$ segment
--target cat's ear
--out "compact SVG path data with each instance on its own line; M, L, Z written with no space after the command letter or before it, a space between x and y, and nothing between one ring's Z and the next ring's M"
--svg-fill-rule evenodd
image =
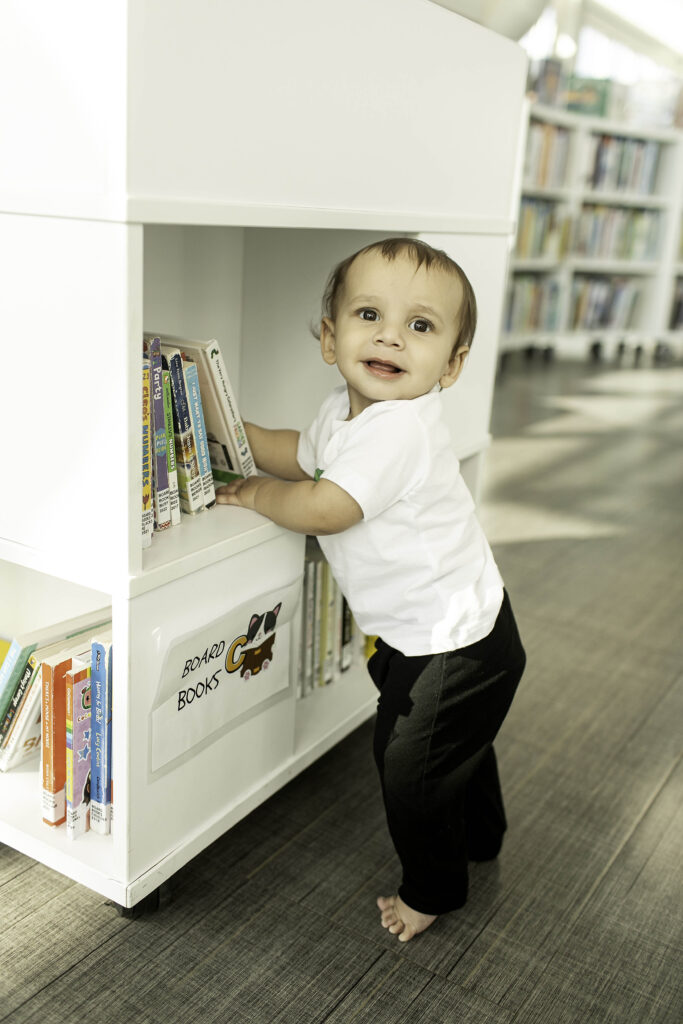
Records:
M272 613L276 618L279 613L281 609L282 605L282 603L278 603L272 611Z
M257 634L261 623L264 617L263 615L253 614L248 627L247 636L249 640L253 639Z

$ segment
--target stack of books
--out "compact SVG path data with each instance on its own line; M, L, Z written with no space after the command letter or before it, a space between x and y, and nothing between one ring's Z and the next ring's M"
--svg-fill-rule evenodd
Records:
M302 602L302 630L298 671L297 697L306 698L318 688L330 685L354 663L356 649L361 638L348 606L315 537L307 537L304 570Z
M621 138L611 135L592 134L587 152L584 176L586 184L593 189L645 195L652 195L655 191L661 148L660 143L652 140L641 140L633 138Z
M46 628L19 635L3 643L0 670L0 771L6 772L41 756L43 822L52 827L65 825L68 838L76 839L90 829L103 834L110 832L112 815L111 769L112 731L112 666L111 611L106 608Z
M633 327L635 310L641 293L641 286L639 282L630 278L605 277L585 275L577 275L574 279L572 290L572 307L570 321L573 329L580 330L612 329L617 330Z
M532 119L529 127L523 175L524 186L531 188L562 188L566 182L566 174L569 150L569 130L563 127L537 121Z
M576 225L574 251L578 255L619 260L654 260L657 256L659 229L659 211L654 211L595 205L585 205L582 209Z
M143 404L142 443L142 528L143 548L151 545L153 534L181 524L181 513L194 516L215 504L215 487L236 478L255 474L256 469L224 358L217 340L201 341L159 335L145 335L143 342L142 386Z

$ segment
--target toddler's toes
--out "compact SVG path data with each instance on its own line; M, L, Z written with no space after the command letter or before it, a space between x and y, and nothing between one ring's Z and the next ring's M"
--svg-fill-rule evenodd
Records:
M406 924L402 928L398 936L398 942L406 942L412 940L418 932L414 926Z
M396 912L395 902L393 898L379 897L377 900L377 905L381 912L381 923L384 928L389 928L399 922L399 918Z

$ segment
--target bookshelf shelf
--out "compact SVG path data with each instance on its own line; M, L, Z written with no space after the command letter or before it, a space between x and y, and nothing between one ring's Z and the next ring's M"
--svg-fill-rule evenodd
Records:
M660 263L625 259L594 258L577 256L571 256L565 261L565 265L572 271L577 274L614 275L652 275L658 273Z
M9 446L5 471L26 499L0 507L0 631L19 632L111 603L114 653L114 834L70 841L41 822L37 768L0 774L0 839L112 899L130 907L372 713L377 699L362 662L325 689L297 701L294 680L300 633L304 541L251 512L222 506L184 520L143 550L140 532L142 439L141 350L143 331L220 341L244 418L270 426L305 427L339 377L319 357L307 325L318 318L324 281L333 264L371 240L399 233L415 234L454 255L471 277L481 310L475 346L459 382L443 398L465 478L475 493L488 434L505 276L514 224L526 61L519 47L440 7L417 0L321 0L312 24L309 0L256 0L254 4L129 0L25 19L12 4L0 14L0 30L18 43L0 67L0 84L16 97L11 124L0 138L0 332L13 339L2 372L27 386L7 390L5 417L24 431L24 445ZM211 630L224 630L239 650L252 613L272 610L282 599L276 655L267 671L246 680L225 656L225 693L188 727L175 730L179 668L212 646ZM330 135L362 141L373 124L367 150L329 145ZM393 52L391 67L367 61L368 46ZM412 58L415 37L431 53L428 72ZM415 124L420 124L419 159L404 159ZM363 22L364 47L357 47L357 25Z
M667 210L671 205L671 198L663 196L632 193L626 193L594 189L581 192L581 198L584 205L607 205L619 207L633 207L643 209Z
M140 575L132 577L130 583L130 596L133 597L185 576L215 562L220 561L284 535L285 531L258 514L246 509L217 505L194 516L183 516L181 526L155 535L152 546L143 552L143 570Z
M2 800L2 814L0 818L0 842L13 847L30 857L70 877L118 902L125 891L122 874L118 870L119 851L114 837L97 835L91 831L79 841L69 841L63 828L49 829L41 821L41 783L37 762L29 762L24 766L4 774L0 781Z
M590 327L588 338L618 345L635 337L638 348L657 354L661 341L668 341L677 350L679 339L667 333L673 310L681 218L683 167L683 133L672 130L652 130L529 104L518 238L510 263L501 348L511 350L532 345L538 340L538 306L541 302L553 323L551 347L561 348L564 354L586 354L586 328L573 328L575 295L583 290L586 297L585 314L602 327ZM545 249L550 244L553 252L532 258L524 254ZM527 275L534 275L537 283L531 287ZM623 308L627 303L629 310L625 326Z

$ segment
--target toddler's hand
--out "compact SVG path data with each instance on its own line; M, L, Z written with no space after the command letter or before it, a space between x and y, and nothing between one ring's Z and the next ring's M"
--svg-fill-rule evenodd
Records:
M255 499L259 486L263 483L263 478L254 476L233 481L229 484L216 489L216 503L234 505L251 509L255 509Z

